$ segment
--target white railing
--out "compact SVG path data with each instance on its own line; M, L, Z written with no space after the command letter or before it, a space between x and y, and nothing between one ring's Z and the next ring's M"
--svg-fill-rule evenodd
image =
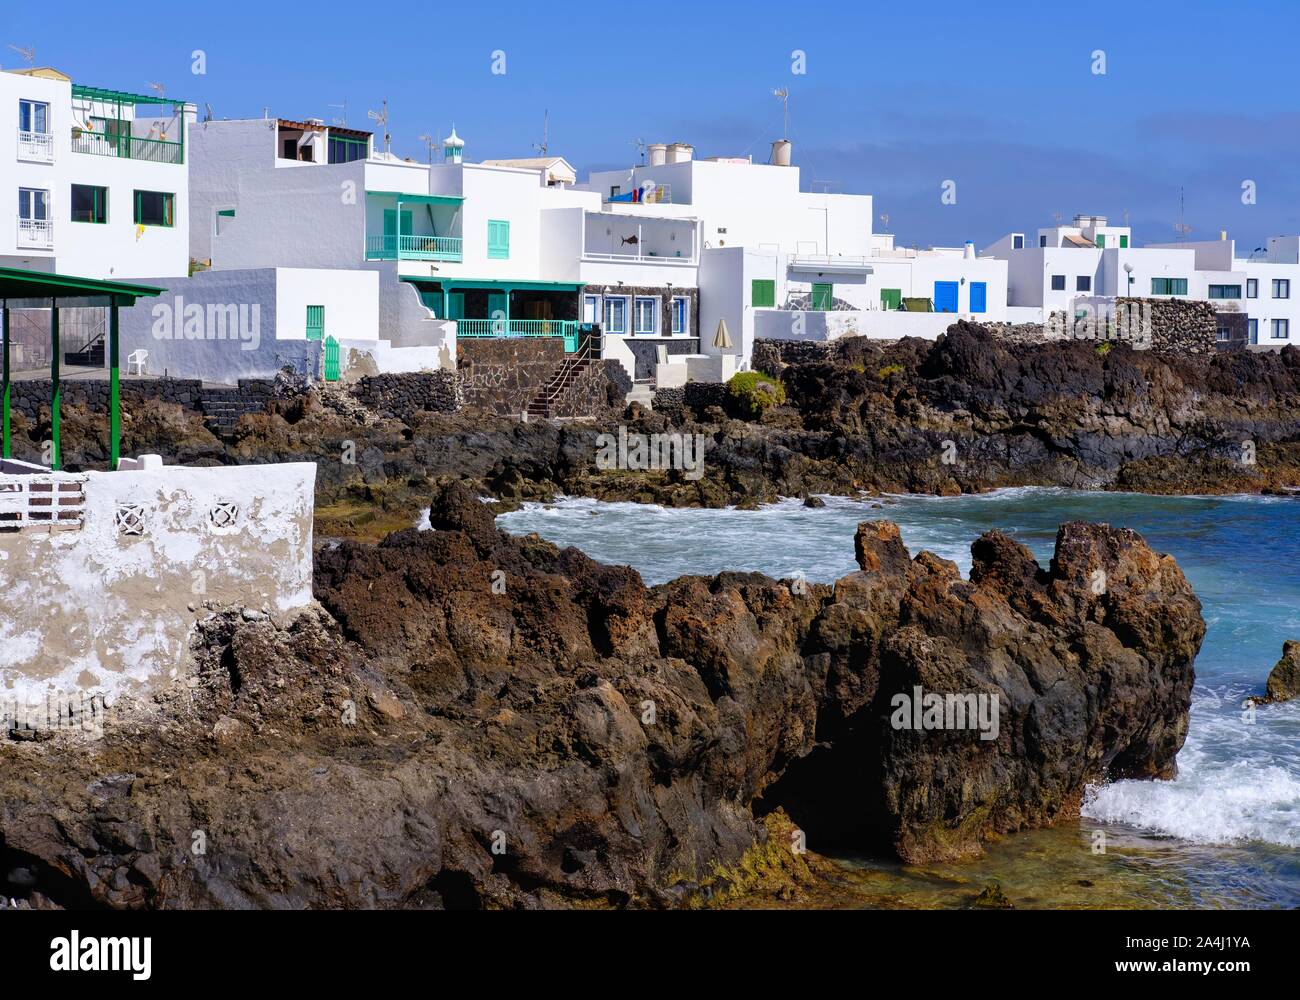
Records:
M670 256L663 256L650 253L604 253L584 252L583 259L594 261L633 262L656 264L681 265L687 266L693 265L697 262L692 255Z
M19 159L36 160L48 162L53 162L55 155L53 134L19 130L17 134Z
M834 255L798 253L791 255L790 262L792 266L850 267L856 268L870 265L870 258L866 256Z
M19 218L18 223L18 231L17 236L19 245L29 247L53 247L53 222L49 220L25 219Z

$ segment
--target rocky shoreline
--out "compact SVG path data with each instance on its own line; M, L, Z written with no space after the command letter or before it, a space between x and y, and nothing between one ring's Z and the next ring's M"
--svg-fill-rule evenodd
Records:
M431 499L431 530L321 546L316 559L316 605L280 620L254 611L214 610L194 636L195 673L150 700L116 706L101 739L10 742L0 748L0 849L10 894L38 906L179 907L656 907L795 904L825 888L827 873L816 852L846 843L916 862L972 856L991 838L1076 818L1084 785L1110 778L1169 778L1187 729L1194 660L1205 631L1199 604L1177 566L1129 531L1079 523L1062 525L1050 567L1039 567L1024 547L995 531L975 540L970 580L930 552L911 557L891 522L864 522L854 543L860 569L829 586L741 573L683 578L648 589L633 569L596 563L576 550L502 532L468 487L452 482ZM922 690L984 698L995 725L901 724L896 701ZM854 905L898 905L852 885Z

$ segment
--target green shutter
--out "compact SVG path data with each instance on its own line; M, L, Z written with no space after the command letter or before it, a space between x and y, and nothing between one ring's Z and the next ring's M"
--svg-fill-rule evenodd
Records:
M447 310L448 314L446 318L450 320L459 320L464 318L464 292L449 292L447 298L448 306Z
M306 339L310 341L318 341L322 339L324 327L323 306L319 305L307 305L306 310Z
M1095 239L1095 243L1098 248L1105 248L1105 238L1104 234L1098 234Z
M775 306L775 281L770 279L753 279L751 291L751 306L758 308L769 308Z
M881 310L891 311L898 310L901 305L901 289L889 288L882 288L880 291Z
M814 283L812 287L812 311L831 311L833 300L833 285L829 283Z
M1119 248L1128 248L1128 236L1124 235L1120 235L1119 240Z
M488 250L487 255L489 259L509 259L510 231L510 222L501 220L488 220Z

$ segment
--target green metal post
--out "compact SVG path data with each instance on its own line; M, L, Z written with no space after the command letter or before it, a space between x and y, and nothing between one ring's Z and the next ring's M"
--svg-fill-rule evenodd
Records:
M59 311L56 299L51 299L51 340L52 348L51 371L51 416L52 438L51 468L56 471L61 470L61 436L60 347Z
M7 301L0 303L0 331L3 335L2 398L0 405L2 412L2 431L0 431L0 457L7 459L11 457L11 409L10 386L10 315Z
M110 387L110 471L117 471L120 454L120 396L119 373L119 306L117 298L113 296L110 308L109 339Z

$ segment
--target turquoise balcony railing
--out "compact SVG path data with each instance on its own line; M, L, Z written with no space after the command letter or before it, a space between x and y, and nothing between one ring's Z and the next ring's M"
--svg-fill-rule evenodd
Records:
M462 239L458 237L446 237L422 235L383 235L366 237L366 260L427 260L462 261Z
M73 152L132 159L156 163L175 164L184 164L184 147L181 142L162 140L123 134L108 134L74 130L71 143Z
M577 351L579 344L579 326L578 321L517 319L458 319L457 324L457 337L482 338L553 337L563 337L566 352L571 353Z

